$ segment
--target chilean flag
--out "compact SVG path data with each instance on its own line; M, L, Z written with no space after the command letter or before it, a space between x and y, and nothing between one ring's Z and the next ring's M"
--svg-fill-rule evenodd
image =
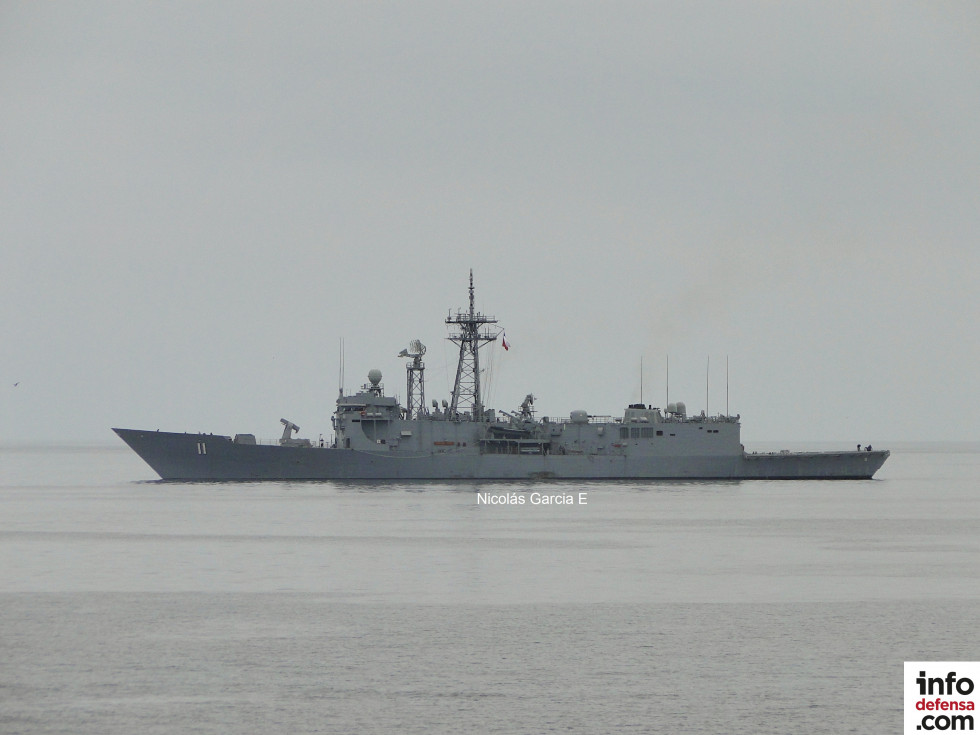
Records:
M506 338L506 334L504 331L502 334L502 345L505 350L509 351L510 346Z

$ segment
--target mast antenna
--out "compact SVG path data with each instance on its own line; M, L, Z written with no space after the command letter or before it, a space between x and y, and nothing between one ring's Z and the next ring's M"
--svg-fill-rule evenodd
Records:
M706 375L706 403L705 414L706 416L710 415L708 398L709 399L710 372L710 354L707 358Z
M344 363L345 359L344 354L344 340L342 336L340 339L339 352L339 395L343 397L344 385Z
M490 331L486 326L498 323L495 318L476 311L472 269L470 269L469 296L469 312L459 310L454 314L450 313L445 323L456 328L447 339L459 345L459 355L456 375L449 412L451 418L457 418L461 412L469 409L472 420L482 422L484 413L480 389L479 349L482 345L497 340L497 334Z

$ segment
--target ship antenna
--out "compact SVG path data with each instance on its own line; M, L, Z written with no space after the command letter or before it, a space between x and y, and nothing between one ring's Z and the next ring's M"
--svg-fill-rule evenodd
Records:
M710 354L707 358L706 375L706 403L705 414L706 416L710 415L709 406L709 395L710 373Z
M641 354L640 365L640 403L643 404L643 357Z
M729 405L729 358L726 354L726 416L730 416Z
M343 397L344 383L344 364L345 360L344 355L344 340L342 336L340 339L339 354L339 395Z

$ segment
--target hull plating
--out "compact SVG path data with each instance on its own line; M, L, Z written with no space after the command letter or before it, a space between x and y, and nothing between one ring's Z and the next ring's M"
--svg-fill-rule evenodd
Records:
M485 480L563 479L870 479L889 456L889 451L814 452L767 454L686 454L682 456L638 456L627 453L564 455L548 454L512 455L480 453L473 448L455 452L364 451L349 449L237 444L226 436L113 429L163 480L206 481L296 480L341 480L345 479L404 480L465 479Z

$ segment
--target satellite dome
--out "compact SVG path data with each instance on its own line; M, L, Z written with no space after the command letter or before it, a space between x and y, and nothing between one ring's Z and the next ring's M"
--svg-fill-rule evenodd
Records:
M376 369L371 369L368 373L368 379L373 386L378 386L382 378L382 374L380 370Z

